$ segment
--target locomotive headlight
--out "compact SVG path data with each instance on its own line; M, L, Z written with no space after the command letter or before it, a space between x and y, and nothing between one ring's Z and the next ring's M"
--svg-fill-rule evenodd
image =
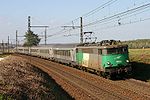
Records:
M129 63L129 60L126 60L127 63Z
M111 64L108 60L107 64L110 65Z

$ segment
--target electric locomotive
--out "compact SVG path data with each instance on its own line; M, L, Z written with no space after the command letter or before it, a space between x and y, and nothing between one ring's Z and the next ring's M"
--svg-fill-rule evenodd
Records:
M109 78L113 77L117 75L128 74L130 74L132 70L129 60L128 50L128 46L126 45L124 45L119 42L112 40L110 41L103 41L99 43L95 44L87 44L81 45L76 48L77 52L76 53L76 59L77 63L81 66L84 66L86 68L91 69L95 71L101 75L105 76L105 77Z

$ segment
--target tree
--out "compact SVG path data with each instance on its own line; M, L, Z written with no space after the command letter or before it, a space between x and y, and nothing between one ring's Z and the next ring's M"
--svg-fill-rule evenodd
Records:
M27 31L29 32L26 32L25 37L25 41L24 46L29 46L29 47L33 46L37 46L39 43L41 39L39 38L37 34L35 34L31 31Z

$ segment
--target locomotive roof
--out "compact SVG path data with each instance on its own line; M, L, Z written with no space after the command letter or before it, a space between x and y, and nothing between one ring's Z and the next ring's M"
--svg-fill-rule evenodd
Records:
M128 47L128 45L124 44L123 45L121 44L117 45L113 45L101 46L79 46L76 48L115 48L124 47Z

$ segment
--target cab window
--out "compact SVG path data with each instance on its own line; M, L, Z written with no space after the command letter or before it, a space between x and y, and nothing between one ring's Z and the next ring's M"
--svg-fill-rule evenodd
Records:
M107 54L117 54L119 50L116 48L108 48L107 50Z
M98 49L98 54L102 55L100 54L102 54L102 49Z
M116 54L127 53L128 51L127 47L121 47L119 48L109 48L107 49L107 53L105 54Z

